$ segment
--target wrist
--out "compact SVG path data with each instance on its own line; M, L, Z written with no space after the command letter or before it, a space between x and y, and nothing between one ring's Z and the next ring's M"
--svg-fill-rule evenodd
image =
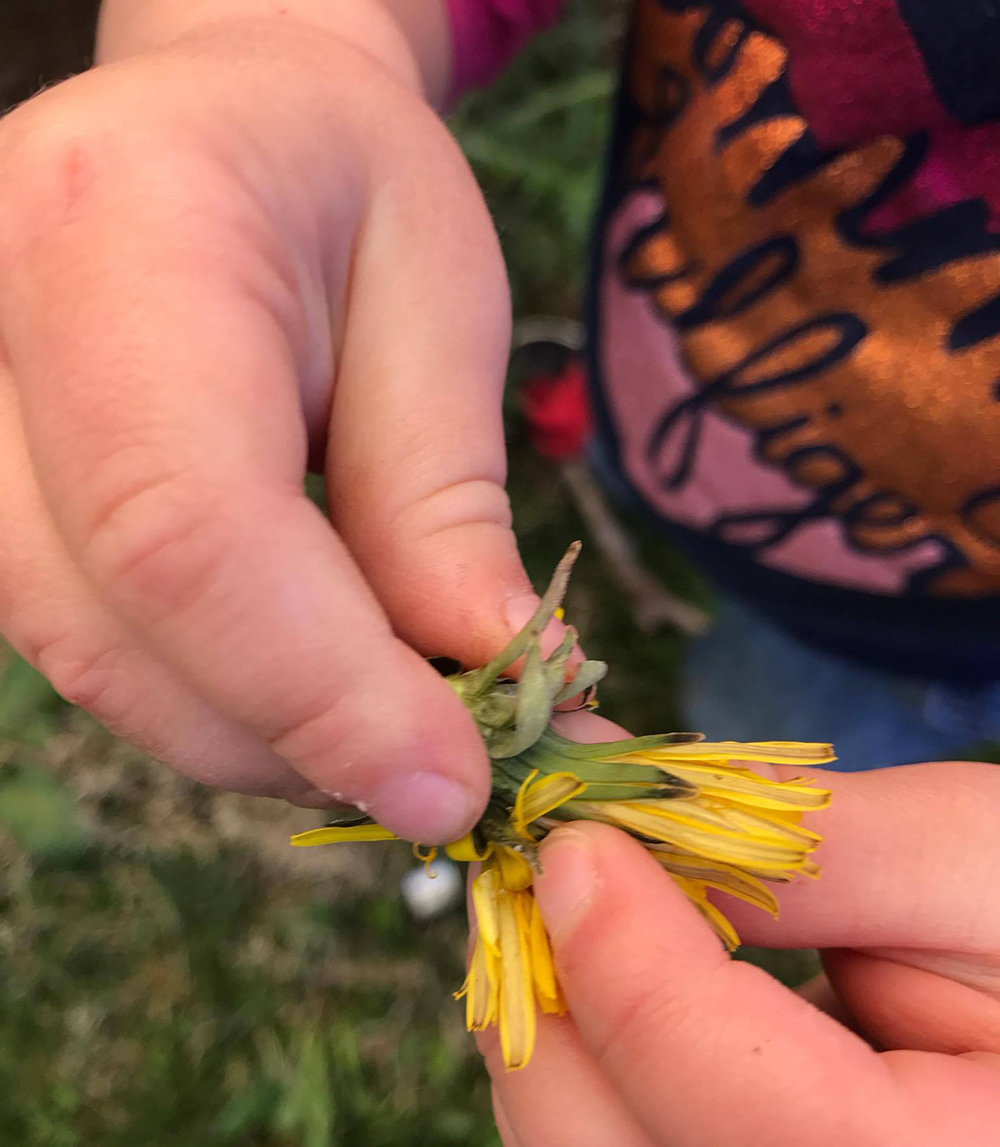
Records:
M103 0L95 54L96 63L103 64L138 55L196 35L224 36L227 27L273 23L332 36L371 56L395 78L437 106L441 103L450 83L450 45L443 0L351 0L346 4L335 0L111 0Z

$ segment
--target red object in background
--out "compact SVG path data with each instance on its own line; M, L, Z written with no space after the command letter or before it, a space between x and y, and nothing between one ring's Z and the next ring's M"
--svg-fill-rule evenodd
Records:
M585 372L579 359L571 358L558 373L529 375L521 386L521 405L526 418L533 447L542 456L558 461L567 461L577 457L592 436L593 426Z

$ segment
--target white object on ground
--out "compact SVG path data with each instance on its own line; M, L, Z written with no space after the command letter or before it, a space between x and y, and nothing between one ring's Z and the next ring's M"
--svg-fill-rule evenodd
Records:
M461 871L457 865L448 859L437 859L426 866L422 864L406 873L401 880L401 894L408 910L417 920L427 920L443 914L459 903L464 898L464 883Z

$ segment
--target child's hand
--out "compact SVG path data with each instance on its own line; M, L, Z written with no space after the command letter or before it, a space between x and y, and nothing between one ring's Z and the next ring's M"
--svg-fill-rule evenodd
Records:
M525 1071L504 1075L497 1048L486 1047L504 1147L870 1147L996 1147L1000 1122L1000 842L1000 768L983 764L940 763L851 775L822 772L822 784L834 791L833 806L813 822L827 839L816 856L824 868L821 879L780 889L780 922L724 897L719 898L747 944L822 948L831 981L858 1026L882 1052L750 964L730 961L671 880L638 844L605 825L582 824L557 830L541 850L545 872L535 886L573 1019L541 1022L535 1058Z
M489 772L477 730L444 681L409 647L478 662L495 652L534 607L509 526L500 401L510 331L502 259L482 199L449 134L400 73L336 36L286 20L227 23L96 70L42 94L0 123L0 490L0 621L5 634L63 693L122 734L210 784L322 805L335 796L367 806L382 823L427 842L453 838L471 826L486 799ZM302 496L307 457L325 466L333 526Z

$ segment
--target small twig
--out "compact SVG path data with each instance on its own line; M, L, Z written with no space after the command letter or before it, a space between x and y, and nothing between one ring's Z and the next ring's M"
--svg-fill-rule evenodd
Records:
M592 538L631 602L637 624L644 632L651 633L664 624L668 624L691 636L698 636L706 632L710 625L710 618L702 609L670 593L643 565L630 539L611 511L601 490L585 463L573 459L562 464L561 471L573 499L587 525Z

